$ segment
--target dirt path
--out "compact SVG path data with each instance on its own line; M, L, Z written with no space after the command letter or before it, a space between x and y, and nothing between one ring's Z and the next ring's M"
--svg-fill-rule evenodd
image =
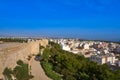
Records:
M51 80L51 79L47 77L43 69L42 70L42 65L41 67L40 62L34 60L34 58L33 56L30 62L31 66L31 72L34 77L32 80Z

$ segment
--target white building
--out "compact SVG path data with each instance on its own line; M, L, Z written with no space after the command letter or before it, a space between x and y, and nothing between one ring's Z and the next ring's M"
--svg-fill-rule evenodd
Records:
M80 52L77 50L71 50L73 51L69 51L75 54L78 54Z
M100 54L92 55L90 58L90 60L98 63L99 64L103 64L107 63L110 64L114 64L115 62L115 55L111 53L106 53L108 54L102 53L98 53Z
M87 50L89 49L89 44L84 44L84 49Z
M70 47L67 45L62 45L62 49L68 51L70 51Z

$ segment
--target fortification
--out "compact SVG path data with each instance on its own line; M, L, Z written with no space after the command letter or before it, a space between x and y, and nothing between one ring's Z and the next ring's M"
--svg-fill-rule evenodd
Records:
M12 43L0 44L0 45L4 45L2 46L4 47L0 46L0 79L3 78L2 71L3 73L3 71L6 67L13 68L16 66L16 62L19 60L23 60L23 61L27 62L27 60L28 56L34 54L38 54L39 52L39 46L41 45L45 47L46 47L47 44L48 46L48 40L46 39L40 39L42 40L38 40L32 41L34 40L27 42L29 43Z

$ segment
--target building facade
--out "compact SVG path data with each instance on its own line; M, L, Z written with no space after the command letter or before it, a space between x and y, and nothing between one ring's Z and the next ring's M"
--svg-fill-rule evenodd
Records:
M99 64L106 64L104 63L110 64L114 64L115 62L115 55L111 53L106 53L108 54L102 53L94 55L93 54L90 58L90 60L98 63Z

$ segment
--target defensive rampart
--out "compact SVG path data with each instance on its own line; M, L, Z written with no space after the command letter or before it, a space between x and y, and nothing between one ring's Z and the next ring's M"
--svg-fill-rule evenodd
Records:
M28 56L34 54L38 54L39 52L39 46L41 45L46 46L48 44L48 40L38 40L36 41L31 41L27 43L10 43L0 44L0 78L4 77L3 76L2 73L5 68L7 67L12 68L16 66L16 62L19 60L27 61Z

